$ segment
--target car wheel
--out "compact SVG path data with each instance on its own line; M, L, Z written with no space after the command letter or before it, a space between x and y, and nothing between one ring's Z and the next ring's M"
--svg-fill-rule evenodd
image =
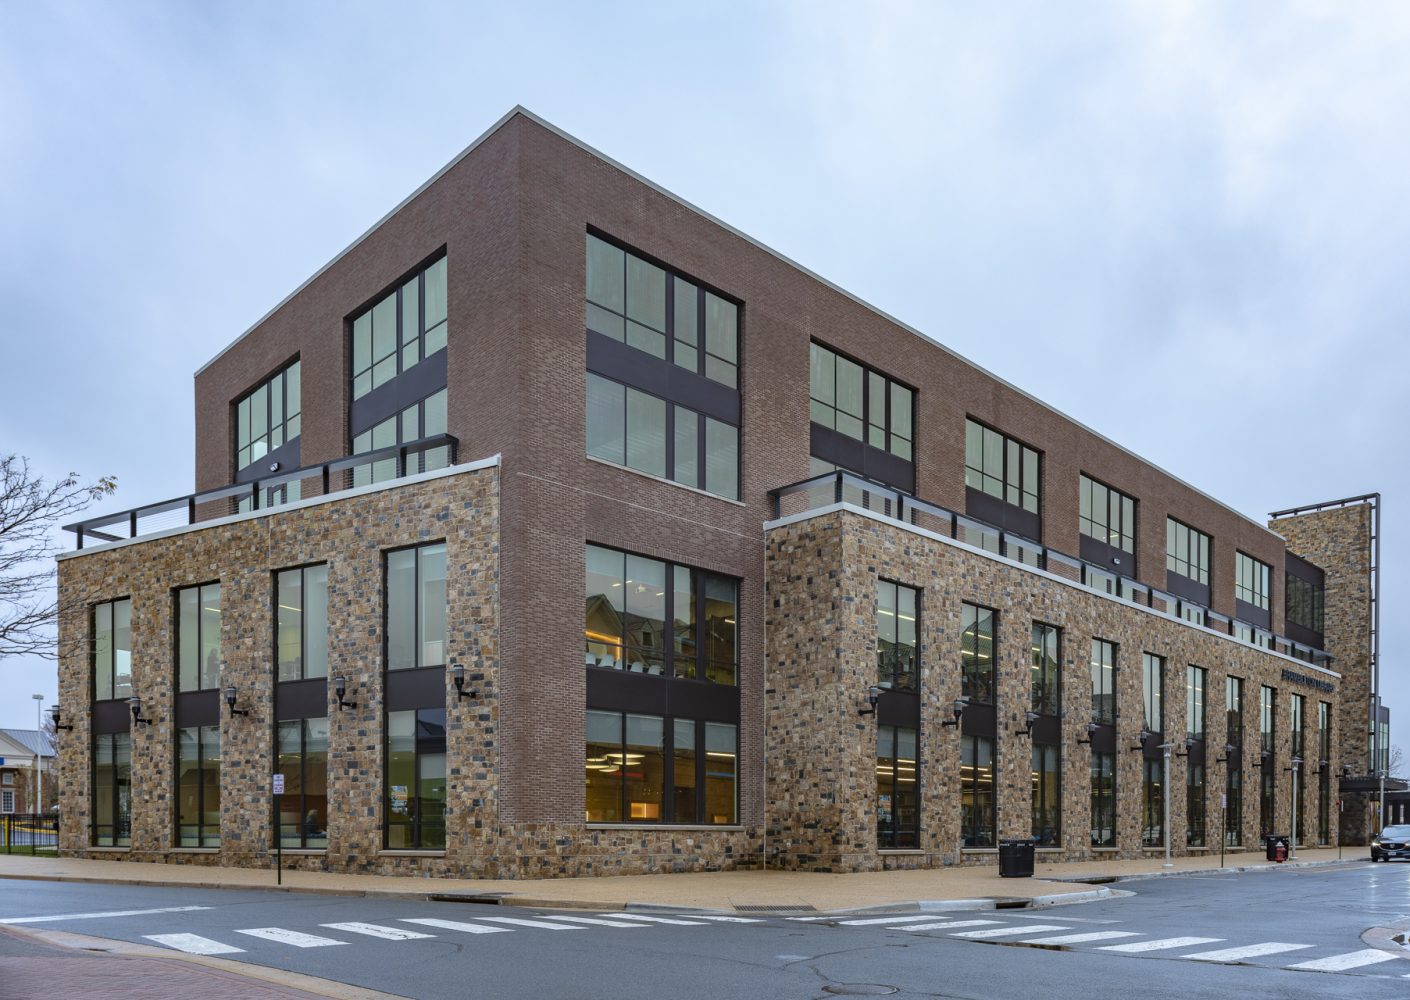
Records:
M1374 863L1378 862L1380 859L1379 855L1375 852L1371 852L1371 862Z

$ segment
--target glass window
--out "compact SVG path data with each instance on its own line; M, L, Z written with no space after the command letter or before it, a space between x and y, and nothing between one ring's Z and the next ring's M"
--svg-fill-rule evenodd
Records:
M589 544L585 551L585 661L588 666L734 685L737 681L739 655L738 632L738 583L732 578Z
M132 667L131 612L130 598L93 605L92 613L94 700L125 700L132 696L131 671Z
M183 847L218 847L220 843L220 730L218 725L180 728L177 732L177 845Z
M442 257L394 289L352 321L352 399L357 400L443 349L448 338L447 260Z
M1083 474L1079 474L1079 529L1082 534L1129 553L1135 553L1135 503L1134 499Z
M392 670L444 665L447 636L446 621L446 543L439 542L386 553L385 609L386 613L387 669Z
M388 850L420 849L437 850L445 849L446 755L446 714L443 708L387 712L385 843Z
M267 454L300 436L301 420L300 361L296 360L248 393L234 404L236 470L242 471L264 458Z
M1060 716L1062 711L1059 654L1060 630L1056 627L1035 622L1032 626L1031 641L1031 710L1044 716Z
M179 692L218 689L222 655L220 629L221 617L221 590L219 582L200 586L179 589L176 593L178 616L177 639Z
M1266 754L1272 753L1274 749L1275 727L1275 704L1276 690L1268 686L1260 686L1260 751Z
M909 689L916 687L918 594L914 589L880 579L877 586L877 641L878 683L890 683L894 688Z
M130 733L100 733L94 736L93 763L93 787L92 842L95 847L130 847L131 789L131 750Z
M995 630L995 612L990 609L967 603L963 603L962 610L961 659L962 663L962 694L974 703L994 704L995 654L994 642Z
M1144 717L1143 722L1144 728L1150 733L1160 733L1164 731L1163 716L1163 681L1164 659L1153 654L1143 653L1143 671L1142 684Z
M1270 606L1270 579L1271 569L1268 565L1241 552L1236 552L1236 581L1235 594L1236 598L1267 611Z
M1285 594L1286 616L1288 621L1319 633L1323 632L1325 596L1323 585L1303 579L1290 573L1285 573Z
M283 570L276 574L276 640L277 678L280 682L327 677L328 652L327 648L328 572L326 564Z
M961 735L961 801L962 845L967 848L983 848L995 846L995 803L994 744L991 739L967 735Z
M1096 847L1116 847L1115 754L1094 752L1091 755L1091 846Z
M327 847L328 802L327 797L328 718L281 721L278 725L278 772L285 778L285 790L281 796L276 796L279 838L284 848L322 849Z
M1035 514L1039 512L1041 485L1039 456L1035 450L973 420L966 419L966 485Z
M1035 743L1032 749L1032 821L1031 832L1040 847L1055 847L1061 844L1061 789L1060 748L1055 745L1047 745Z
M732 825L738 821L737 804L738 764L737 727L732 724L590 709L586 715L585 783L586 822L593 823L639 822L649 824L668 822L707 825Z
M816 342L810 344L810 415L813 422L837 431L908 461L913 460L914 392L879 372L861 365Z
M1224 834L1225 846L1234 847L1242 845L1242 804L1243 791L1242 772L1232 759L1226 771L1225 793Z
M1204 585L1208 585L1210 537L1205 534L1174 519L1167 517L1167 570L1173 572Z
M1163 760L1142 757L1143 783L1143 808L1142 847L1159 847L1164 845L1164 767Z
M356 455L413 444L427 438L438 437L447 433L447 390L442 388L398 413L353 436L351 454ZM404 476L445 468L449 465L450 453L448 444L406 450ZM398 456L394 454L365 464L355 466L350 470L352 487L361 486L397 479Z
M1238 748L1242 747L1243 741L1243 680L1229 675L1226 679L1226 742Z
M1305 759L1305 742L1304 717L1305 697L1297 694L1291 695L1289 725L1291 737L1291 750L1292 756Z
M1206 718L1205 714L1207 673L1205 669L1191 664L1187 669L1187 703L1186 707L1187 737L1199 740L1205 739L1206 727Z
M919 819L917 729L879 724L877 728L877 840L879 849L910 849L918 846Z
M1092 722L1099 724L1115 725L1116 720L1116 689L1115 685L1116 663L1116 647L1112 642L1093 638L1091 646L1090 668L1092 695Z

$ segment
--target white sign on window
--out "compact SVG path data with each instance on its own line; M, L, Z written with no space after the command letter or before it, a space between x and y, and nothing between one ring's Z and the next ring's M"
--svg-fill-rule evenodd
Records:
M282 774L274 774L272 777L272 790L273 794L278 795L284 794L285 788L285 776Z

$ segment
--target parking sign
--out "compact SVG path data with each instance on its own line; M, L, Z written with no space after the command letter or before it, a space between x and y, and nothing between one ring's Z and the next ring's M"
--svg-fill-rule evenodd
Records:
M273 783L272 792L276 795L282 795L284 792L284 774L274 774L272 777Z

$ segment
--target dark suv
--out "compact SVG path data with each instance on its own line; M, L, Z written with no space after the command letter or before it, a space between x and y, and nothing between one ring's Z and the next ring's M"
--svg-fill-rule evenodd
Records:
M1372 839L1370 850L1372 862L1393 858L1403 858L1410 859L1410 825L1394 825L1383 828L1379 835Z

